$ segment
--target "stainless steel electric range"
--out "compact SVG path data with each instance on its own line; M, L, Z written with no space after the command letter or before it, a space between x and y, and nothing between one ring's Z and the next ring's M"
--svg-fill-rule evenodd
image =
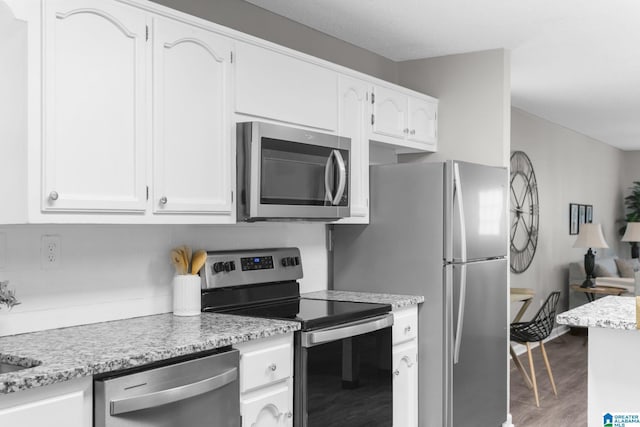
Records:
M360 426L373 427L392 427L391 327L393 323L390 305L309 299L300 296L298 279L303 277L301 256L298 248L274 248L209 253L202 273L202 311L299 321L302 329L294 334L294 427Z

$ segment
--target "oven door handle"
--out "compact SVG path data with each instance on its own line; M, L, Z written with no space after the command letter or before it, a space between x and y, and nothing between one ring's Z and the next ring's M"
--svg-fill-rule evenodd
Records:
M301 342L303 347L307 348L322 344L347 338L372 332L389 327L393 325L393 314L386 314L380 316L353 322L317 331L305 332L301 333Z
M223 373L197 382L163 390L127 398L110 400L110 416L118 415L140 410L152 408L171 403L176 402L216 390L238 379L238 369L235 367Z

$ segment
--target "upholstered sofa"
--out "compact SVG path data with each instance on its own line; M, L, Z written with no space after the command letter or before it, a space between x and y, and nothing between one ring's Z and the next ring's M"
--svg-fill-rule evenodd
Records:
M596 265L594 270L595 284L599 286L609 286L623 288L627 291L623 295L633 296L636 292L636 284L640 278L640 262L636 259L626 259L611 257L605 257L601 258L596 258ZM584 267L584 262L572 262L569 266L569 307L573 308L586 303L587 299L584 293L572 291L570 286L576 284L581 284L586 278L586 273Z

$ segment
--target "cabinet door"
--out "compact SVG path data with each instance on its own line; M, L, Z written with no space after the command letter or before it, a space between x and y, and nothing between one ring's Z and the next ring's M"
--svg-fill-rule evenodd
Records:
M145 135L145 82L147 69L146 17L145 12L118 2L107 2L99 0L52 0L44 2L44 112L42 209L46 211L55 210L80 211L143 211L146 204Z
M232 172L230 105L230 60L232 45L229 39L196 27L162 18L156 18L153 27L154 63L153 73L154 117L154 166L153 199L154 212L231 213Z
M417 351L417 344L415 340L410 343L398 346L394 346L393 355L393 423L394 427L418 427L418 410Z
M408 99L406 95L383 87L374 87L374 94L373 111L374 117L373 132L382 135L404 139L408 133L407 124L407 113Z
M67 382L46 386L4 395L0 399L0 426L17 426L80 427L89 427L93 426L92 417L92 406L93 402L92 389L92 377L84 377L79 379L71 380Z
M278 385L266 388L257 393L252 394L252 397L241 396L241 403L242 427L292 427L293 423L293 414L291 409L292 401L289 386L289 382L284 382Z
M409 111L408 122L409 134L408 139L419 143L430 144L435 144L437 137L437 103L410 97L409 100Z
M333 131L337 131L337 73L322 67L278 52L244 43L237 43L236 78L236 112L263 118L267 118L289 123Z
M368 85L362 81L344 76L339 77L339 126L338 135L351 138L351 158L350 193L351 217L368 217L369 211L369 143L366 133L366 125L369 101L367 95Z

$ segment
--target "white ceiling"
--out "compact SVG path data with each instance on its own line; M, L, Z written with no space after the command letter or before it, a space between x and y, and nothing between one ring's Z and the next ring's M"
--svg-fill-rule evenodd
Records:
M251 3L396 61L431 57L498 48L512 50L512 105L623 150L640 150L640 0L305 0L246 0Z

